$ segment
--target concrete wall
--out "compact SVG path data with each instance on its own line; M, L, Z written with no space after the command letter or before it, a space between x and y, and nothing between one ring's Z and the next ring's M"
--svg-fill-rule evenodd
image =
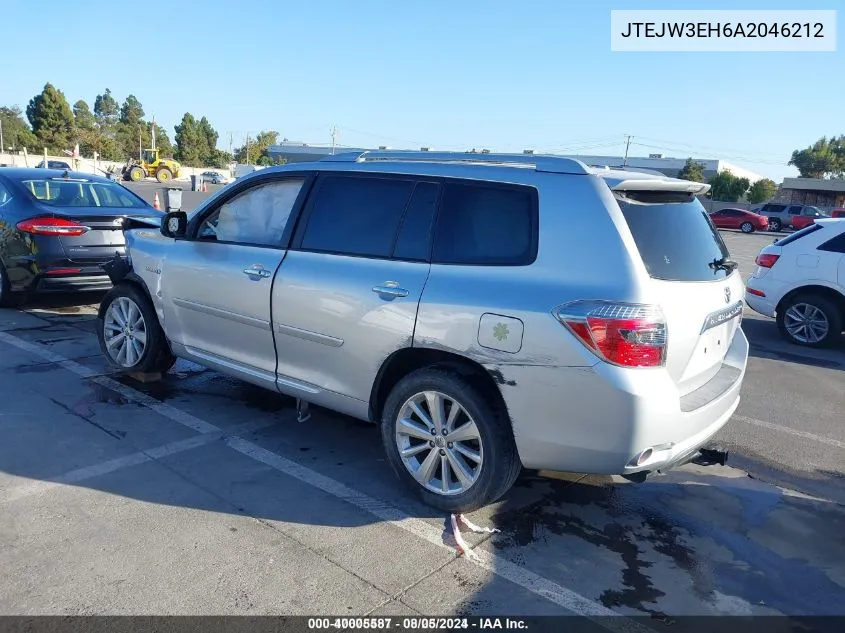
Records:
M102 175L111 167L119 173L125 163L119 162L99 160L95 161L91 158L82 158L76 159L66 156L56 156L48 155L48 160L56 160L63 161L71 165L76 170L81 172ZM0 153L0 166L35 167L43 160L43 151L40 155L29 153L28 157L21 154ZM181 166L179 180L189 181L191 175L198 175L205 171L216 171L227 177L233 177L229 168L202 167L191 167Z

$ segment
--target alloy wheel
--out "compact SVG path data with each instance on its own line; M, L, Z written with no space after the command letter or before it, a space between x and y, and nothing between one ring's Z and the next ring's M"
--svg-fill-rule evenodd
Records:
M400 458L408 471L420 485L428 490L441 495L457 495L465 492L478 480L483 464L483 450L479 428L464 407L454 399L438 391L424 391L410 397L400 409L396 423L395 439Z
M106 312L104 320L104 339L108 353L114 362L123 367L130 368L138 364L143 354L147 344L147 330L144 318L138 305L131 299L127 297L118 297L111 303Z
M827 336L830 326L826 314L816 306L806 303L798 303L788 308L784 315L784 327L793 338L802 343L817 344Z

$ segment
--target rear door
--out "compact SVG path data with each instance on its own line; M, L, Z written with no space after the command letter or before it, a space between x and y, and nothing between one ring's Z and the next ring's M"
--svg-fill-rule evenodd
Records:
M361 174L329 173L319 176L305 208L294 241L275 280L272 307L278 354L278 380L281 385L310 390L312 395L324 390L362 402L369 401L371 387L384 360L393 352L411 346L420 298L429 274L430 237L439 184L416 177Z
M670 192L625 191L618 201L650 277L651 292L663 310L667 321L668 341L666 367L682 395L699 387L717 373L740 324L744 287L739 270L725 270L730 253L698 199L684 200L683 195Z

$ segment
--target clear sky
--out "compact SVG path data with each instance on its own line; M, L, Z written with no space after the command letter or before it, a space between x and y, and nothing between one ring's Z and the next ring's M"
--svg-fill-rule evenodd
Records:
M237 147L248 133L273 128L293 142L330 143L332 127L337 125L339 145L450 149L489 148L494 151L536 150L621 156L626 134L633 135L630 154L724 159L777 180L797 173L786 165L792 150L808 145L821 136L845 134L845 42L833 53L619 53L610 51L610 9L796 9L845 9L841 0L759 1L708 0L695 3L663 0L548 0L310 0L209 0L131 5L103 0L40 3L29 0L3 0L0 104L24 106L49 81L64 92L71 104L82 97L93 107L94 97L108 87L120 102L131 92L170 134L185 112L207 117L220 135L220 147L228 150L230 133Z

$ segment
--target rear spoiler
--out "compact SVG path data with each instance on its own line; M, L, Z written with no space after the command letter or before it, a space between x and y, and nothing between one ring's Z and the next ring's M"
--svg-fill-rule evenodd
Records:
M696 195L704 195L711 189L711 185L703 183L688 181L677 179L644 179L631 179L623 180L611 186L611 190L616 191L659 192L669 192L686 193Z

